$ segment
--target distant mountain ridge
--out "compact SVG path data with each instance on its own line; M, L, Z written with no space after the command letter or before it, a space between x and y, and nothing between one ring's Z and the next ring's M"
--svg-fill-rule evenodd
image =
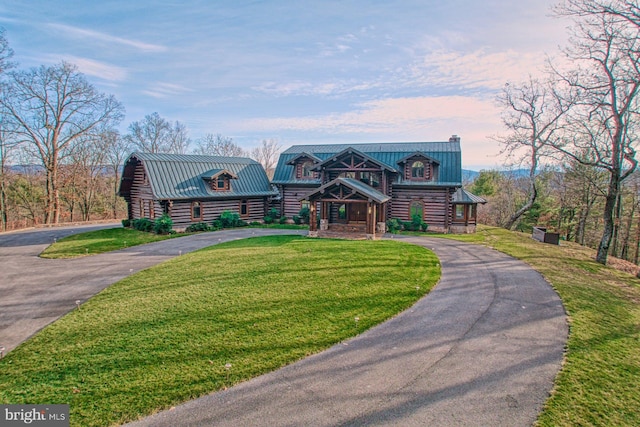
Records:
M511 170L509 169L504 170L497 170L502 174L514 178L529 177L529 169L515 169ZM476 179L479 175L480 171L469 170L467 169L462 169L462 176L463 182L470 182ZM488 170L495 170L493 169L485 169Z

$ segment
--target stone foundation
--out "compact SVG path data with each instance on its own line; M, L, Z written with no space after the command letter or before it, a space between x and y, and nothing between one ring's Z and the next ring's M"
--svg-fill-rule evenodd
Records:
M450 228L450 233L455 234L472 234L476 232L476 226L474 225L466 225L468 226L460 225L452 225Z

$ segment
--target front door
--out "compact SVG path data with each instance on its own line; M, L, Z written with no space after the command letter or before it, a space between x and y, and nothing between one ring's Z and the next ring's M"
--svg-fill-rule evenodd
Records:
M367 207L367 203L348 203L349 209L349 214L348 219L350 223L366 223Z

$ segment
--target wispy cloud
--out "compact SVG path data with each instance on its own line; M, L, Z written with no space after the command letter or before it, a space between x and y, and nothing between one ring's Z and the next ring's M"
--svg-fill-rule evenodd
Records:
M47 26L56 30L59 30L72 37L81 38L92 38L97 40L129 46L144 52L163 52L168 50L167 47L160 45L147 43L115 36L95 31L62 24L50 23Z
M124 68L91 59L71 55L57 54L48 54L41 58L43 62L51 64L60 62L61 59L77 66L79 71L87 75L99 78L106 81L115 82L124 81L128 76L128 71Z
M296 81L288 82L267 82L252 88L253 90L275 96L283 97L288 96L334 96L359 91L366 91L381 86L380 82L359 80L337 80L326 82Z
M193 92L193 90L184 86L171 83L161 82L156 82L151 87L147 89L142 91L142 93L155 98L160 99L166 98L178 95L189 92Z
M500 88L508 81L516 81L525 79L530 74L535 75L541 73L544 65L545 57L545 52L519 52L512 50L490 52L484 48L468 52L461 52L442 49L430 52L425 55L411 66L411 80L422 85L439 86L445 86L469 89L477 89L482 88L495 90Z
M323 132L335 134L346 133L361 133L365 134L388 133L396 133L404 135L413 135L424 134L427 128L437 122L450 121L462 121L479 122L486 121L495 122L496 114L496 108L492 103L477 98L460 96L432 97L392 98L365 102L357 105L354 110L343 113L334 113L321 116L301 117L260 118L243 121L243 127L252 130L274 131L283 129L301 131Z
M336 138L340 141L356 140L360 142L389 141L415 141L446 140L451 134L462 135L464 163L468 165L487 167L498 162L499 147L490 143L488 136L494 134L501 126L498 109L494 103L480 98L463 96L391 98L365 102L357 105L349 112L303 117L257 118L229 124L239 131L260 134L277 134L283 132L307 135L312 143L320 135L330 141ZM304 143L304 139L297 137L295 143Z

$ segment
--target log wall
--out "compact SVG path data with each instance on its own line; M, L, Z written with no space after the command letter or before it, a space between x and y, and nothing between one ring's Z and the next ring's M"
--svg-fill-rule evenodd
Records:
M282 195L283 199L282 208L284 212L284 216L290 219L295 215L299 215L298 214L301 208L301 203L298 199L309 193L318 187L317 185L315 186L283 186Z
M192 200L180 201L174 201L171 210L171 215L175 228L182 228L197 222L205 222L210 223L219 218L223 211L229 211L240 214L240 206L241 200L247 200L248 206L248 215L240 217L245 221L249 222L254 221L262 221L265 215L265 198L247 198L245 199L207 200L200 200L202 215L202 220L196 220L192 221L191 214Z
M150 184L146 178L146 175L142 164L139 160L135 168L133 183L131 187L130 200L130 219L149 218L154 218L161 215L162 211L159 204L153 200L153 196Z
M421 189L405 188L399 188L395 187L393 191L392 199L389 203L389 218L396 218L407 221L410 221L410 206L413 201L421 201L423 204L423 219L430 227L447 228L450 223L451 213L450 192L448 188Z

